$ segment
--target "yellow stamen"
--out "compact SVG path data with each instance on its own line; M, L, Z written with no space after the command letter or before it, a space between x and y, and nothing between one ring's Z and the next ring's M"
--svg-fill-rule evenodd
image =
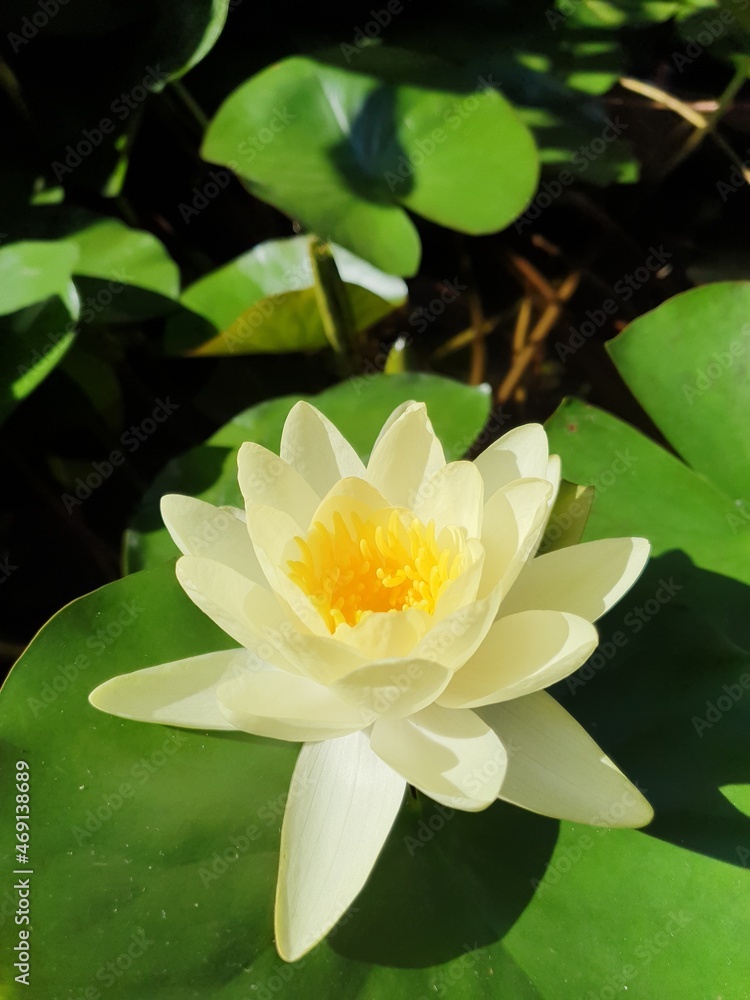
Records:
M290 579L300 587L316 606L332 634L342 624L353 626L371 612L389 612L417 608L433 614L439 597L464 568L463 546L453 532L450 547L441 546L436 539L434 522L423 523L409 513L390 508L376 511L365 521L354 512L346 519L339 511L333 515L331 528L316 521L305 538L296 537L301 559L288 561Z

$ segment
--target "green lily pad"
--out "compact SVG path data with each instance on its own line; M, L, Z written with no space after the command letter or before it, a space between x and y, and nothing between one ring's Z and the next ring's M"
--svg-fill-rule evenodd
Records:
M75 340L75 321L79 311L79 298L71 276L79 254L75 247L50 241L24 241L0 248L0 421L4 420L21 400L27 397L59 363Z
M474 92L394 83L394 67L406 54L375 50L360 54L355 68L345 69L302 57L288 58L247 80L225 100L208 128L201 153L206 159L232 168L249 182L251 190L325 239L335 241L385 271L407 276L416 273L421 252L418 234L405 209L466 233L488 233L503 228L523 210L533 193L539 170L532 136L500 94L480 82Z
M351 379L315 396L285 396L257 405L238 415L203 444L168 464L147 493L126 535L124 550L127 572L153 566L177 555L178 551L161 521L157 506L162 495L175 492L199 497L216 505L244 505L237 481L236 451L244 441L255 441L278 453L284 420L299 398L308 399L341 429L363 459L367 459L382 425L390 413L404 401L412 399L426 403L436 431L450 460L458 459L466 453L484 426L491 401L483 389L470 387L436 376L420 374L366 376Z
M717 485L729 497L745 505L750 504L750 440L747 433L747 418L750 405L750 282L723 282L692 289L676 296L632 322L608 347L616 366L635 396L675 449L692 468Z
M181 302L186 310L171 318L166 335L169 352L190 351L202 355L218 355L319 350L329 345L316 300L309 254L309 238L300 236L267 241L195 282L181 295ZM363 330L384 317L407 298L407 286L401 279L382 272L340 247L333 247L334 258L348 294L356 330Z

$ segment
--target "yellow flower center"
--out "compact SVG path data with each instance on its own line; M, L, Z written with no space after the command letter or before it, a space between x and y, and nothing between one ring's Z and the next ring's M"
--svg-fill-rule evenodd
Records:
M464 557L459 545L442 546L436 541L434 521L424 523L412 516L404 523L402 512L389 508L374 512L366 521L352 511L348 525L341 513L334 513L332 530L316 521L305 538L295 537L302 559L289 561L289 576L315 604L331 634L342 624L353 626L371 612L389 612L417 608L433 614L438 598L463 569Z

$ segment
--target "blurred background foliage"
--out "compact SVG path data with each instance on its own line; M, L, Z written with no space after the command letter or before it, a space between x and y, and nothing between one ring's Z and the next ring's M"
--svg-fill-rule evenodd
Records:
M568 393L625 419L664 446L667 441L632 396L603 347L630 322L680 292L710 282L750 278L747 237L750 118L746 80L750 5L744 2L499 2L431 3L259 5L239 0L6 0L0 13L0 452L4 488L0 532L3 662L7 668L46 619L70 599L122 575L122 535L159 471L255 403L321 392L349 376L423 371L490 388L494 434L517 422L548 419ZM659 369L664 355L652 349L648 363Z

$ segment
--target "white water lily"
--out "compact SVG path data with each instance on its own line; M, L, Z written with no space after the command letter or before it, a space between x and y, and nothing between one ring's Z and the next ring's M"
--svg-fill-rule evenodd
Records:
M96 708L125 718L200 729L235 730L303 744L294 773L283 823L276 905L276 946L282 958L294 962L324 937L353 902L369 875L399 811L407 784L447 807L470 811L484 810L498 798L555 818L605 826L636 827L649 823L653 812L641 794L566 711L544 689L582 666L597 644L596 620L624 595L642 571L650 548L644 539L622 538L583 543L536 556L560 480L560 460L549 456L545 431L536 423L512 430L473 461L447 462L422 404L406 403L387 419L366 467L336 427L314 407L299 402L285 423L279 456L252 442L241 446L238 462L245 512L175 495L163 497L163 519L181 552L176 575L189 597L241 646L115 676L89 696Z

